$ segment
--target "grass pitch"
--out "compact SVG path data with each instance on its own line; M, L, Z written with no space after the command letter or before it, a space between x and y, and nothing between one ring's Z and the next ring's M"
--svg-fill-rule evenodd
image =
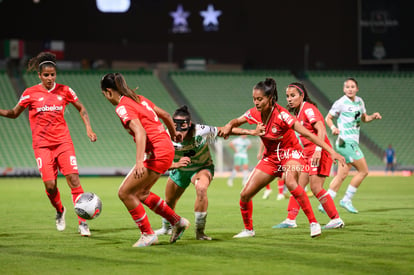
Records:
M298 229L272 229L271 227L286 218L286 208L288 200L276 201L276 183L271 183L274 191L268 201L261 198L263 191L254 198L254 212L253 216L256 238L232 239L233 235L241 231L243 226L238 204L241 179L230 189L226 184L226 179L215 178L209 189L209 206L206 233L213 237L213 241L196 241L194 231L194 188L190 186L177 205L177 212L193 223L176 244L169 244L169 236L159 236L160 245L144 248L131 248L132 244L139 238L139 232L125 208L117 196L117 190L122 178L116 177L82 177L81 181L85 191L98 193L103 202L103 212L97 219L89 222L92 234L88 239L77 234L77 222L72 205L70 191L63 177L58 179L63 203L69 209L66 215L67 229L61 233L56 230L54 218L55 213L47 198L40 178L0 178L0 274L206 274L408 274L414 272L414 177L379 177L369 176L360 187L354 199L354 206L359 210L360 214L351 214L337 205L350 179L346 180L335 200L340 214L346 225L344 229L322 231L322 236L314 239L309 237L309 225L302 211L297 218ZM318 201L313 197L311 201L318 221L324 226L330 219L317 211ZM161 218L146 208L153 229L158 229L161 224ZM163 197L166 178L164 177L153 187L153 192ZM328 186L329 178L324 185Z

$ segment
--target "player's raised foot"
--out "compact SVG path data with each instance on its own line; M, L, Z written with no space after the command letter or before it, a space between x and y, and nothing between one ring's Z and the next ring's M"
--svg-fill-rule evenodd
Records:
M321 227L319 223L316 223L314 222L310 224L310 235L312 238L317 237L321 235Z
M63 208L63 212L56 212L56 227L58 231L62 231L65 230L66 226L65 217L66 212L66 208L64 206Z
M272 193L272 189L265 189L264 193L262 197L262 199L268 199L271 193Z
M174 243L179 239L180 239L185 230L190 226L190 222L186 219L182 217L181 218L173 227L172 230L172 234L170 239L170 243Z
M196 240L205 240L209 241L213 239L212 238L206 235L203 230L196 230Z
M342 228L346 225L345 224L341 218L335 218L337 219L332 219L329 223L322 227L322 229L331 229Z
M318 209L321 213L326 214L326 212L323 207L322 204L319 204Z
M172 227L170 226L167 228L163 226L163 227L159 229L154 231L154 232L157 236L162 235L171 235L172 233Z
M295 220L285 219L285 220L278 224L273 226L272 228L276 229L283 228L296 228L297 226L296 222Z
M91 235L88 225L85 221L82 221L79 225L78 227L78 231L82 237L83 236L87 237L91 236Z
M254 237L255 235L255 231L253 230L244 229L244 230L237 234L232 237L235 238L239 238Z
M348 212L356 214L358 213L358 210L353 206L352 201L346 201L340 200L340 206L346 209Z
M133 246L134 247L145 247L153 245L158 243L158 238L156 234L150 234L142 233L141 237L140 238Z

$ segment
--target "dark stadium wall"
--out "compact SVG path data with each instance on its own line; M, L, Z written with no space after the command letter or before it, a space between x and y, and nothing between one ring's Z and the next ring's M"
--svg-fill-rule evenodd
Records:
M48 40L65 40L65 59L76 61L84 59L125 60L132 60L148 62L168 62L168 44L172 45L172 61L181 65L186 58L201 57L212 63L233 63L240 64L249 69L283 69L302 70L307 63L310 69L352 69L358 67L357 44L357 1L342 0L334 1L325 0L315 1L259 1L237 0L232 1L202 0L198 1L188 0L179 1L151 0L131 1L131 7L126 14L104 14L99 12L94 1L75 0L69 1L41 0L36 4L30 1L1 0L0 5L0 24L5 27L0 29L1 39L23 39L26 44L26 54L31 57L43 49L44 42ZM215 8L224 11L219 18L219 32L205 32L200 22L199 10L205 10L208 4L213 4ZM180 2L186 10L191 12L188 22L191 29L191 33L175 34L171 31L172 19L169 13L176 10ZM309 51L309 58L305 61L305 48L307 44ZM0 54L0 59L5 59L3 50Z

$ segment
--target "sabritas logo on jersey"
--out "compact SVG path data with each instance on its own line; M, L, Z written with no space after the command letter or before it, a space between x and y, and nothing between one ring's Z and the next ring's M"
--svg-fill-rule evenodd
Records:
M283 112L280 112L279 117L281 120L288 124L292 124L291 123L293 120L291 116L285 112L281 111Z
M63 106L59 106L53 105L52 106L44 105L44 106L36 108L37 113L38 112L42 112L57 111L61 111L63 110Z

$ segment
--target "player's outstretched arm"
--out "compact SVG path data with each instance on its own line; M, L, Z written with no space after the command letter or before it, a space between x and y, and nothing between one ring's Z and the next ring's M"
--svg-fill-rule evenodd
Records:
M18 116L26 109L18 104L12 109L7 110L1 109L0 110L0 116L1 116L14 119L18 117Z

